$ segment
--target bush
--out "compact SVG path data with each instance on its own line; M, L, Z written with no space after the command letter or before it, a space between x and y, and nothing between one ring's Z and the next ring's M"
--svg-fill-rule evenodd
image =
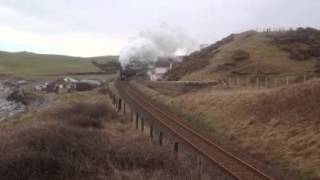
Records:
M0 176L2 180L59 180L96 180L103 179L118 180L125 179L129 180L150 179L156 180L165 179L174 179L176 180L197 177L199 176L192 165L179 163L168 149L155 146L145 137L139 136L132 136L129 126L117 123L111 124L111 120L120 119L105 103L91 104L78 103L73 105L56 108L54 108L41 114L42 121L33 121L33 123L19 125L0 131ZM103 127L104 122L109 122L108 126L120 125L122 127L127 127L125 131L116 131L117 128L112 127L101 130L91 127ZM189 156L185 156L184 163L191 161Z
M163 149L155 148L153 144L150 143L147 139L142 137L137 137L134 141L126 142L126 146L123 146L123 141L118 141L113 143L114 149L113 156L110 157L112 162L116 168L122 170L126 170L143 169L149 171L162 170L166 169L174 171L178 168L177 164L172 158L172 153Z
M2 180L13 180L30 179L34 180L51 179L66 179L69 177L81 177L85 176L92 177L97 177L102 174L109 177L112 173L108 155L110 150L109 139L97 131L84 130L77 128L66 127L56 124L52 124L50 125L43 125L39 127L27 127L13 133L9 136L5 147L2 141L0 145L1 149L0 168L0 175Z
M83 103L77 103L70 106L59 107L53 110L47 114L45 114L45 118L53 119L70 125L75 125L81 127L83 127L102 128L104 122L113 120L117 118L117 114L113 111L110 108L106 103L87 104ZM49 117L47 116L49 113Z

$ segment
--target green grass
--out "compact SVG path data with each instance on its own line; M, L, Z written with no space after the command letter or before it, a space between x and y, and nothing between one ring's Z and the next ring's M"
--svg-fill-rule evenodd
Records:
M36 54L25 52L16 53L0 52L0 74L13 75L39 75L62 74L68 73L91 72L95 72L100 70L96 67L91 63L90 59L75 57L65 56Z

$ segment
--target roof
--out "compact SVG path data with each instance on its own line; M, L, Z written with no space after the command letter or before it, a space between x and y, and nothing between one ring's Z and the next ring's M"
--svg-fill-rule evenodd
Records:
M79 81L71 77L65 77L63 80L66 82L71 82L74 83Z

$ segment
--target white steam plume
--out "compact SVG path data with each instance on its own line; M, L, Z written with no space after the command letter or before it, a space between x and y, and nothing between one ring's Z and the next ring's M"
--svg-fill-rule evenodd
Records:
M139 33L139 35L129 40L127 44L121 49L119 60L121 64L124 69L132 63L137 62L148 64L155 62L159 57L166 56L174 56L177 51L187 54L197 49L199 44L182 32L174 29L167 26L163 26L156 30L149 30Z

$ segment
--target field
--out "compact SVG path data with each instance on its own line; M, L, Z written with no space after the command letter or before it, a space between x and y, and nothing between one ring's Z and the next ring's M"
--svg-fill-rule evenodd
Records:
M94 72L101 71L97 67L93 65L89 59L75 57L52 55L45 55L29 53L28 52L14 53L0 52L0 74L7 75L27 76L32 75L43 75L60 74L73 73L90 72Z
M320 138L319 127L320 111L316 108L320 105L319 96L320 80L314 80L303 83L280 88L266 89L260 89L254 88L250 89L232 88L227 89L214 87L186 93L178 96L170 96L170 93L163 94L157 91L157 88L151 89L136 83L134 84L154 99L170 106L171 109L183 116L186 120L200 131L204 131L210 134L214 137L222 138L239 148L249 152L253 156L269 165L270 167L274 167L290 174L298 179L318 179L320 176L319 150L320 146L318 139Z

